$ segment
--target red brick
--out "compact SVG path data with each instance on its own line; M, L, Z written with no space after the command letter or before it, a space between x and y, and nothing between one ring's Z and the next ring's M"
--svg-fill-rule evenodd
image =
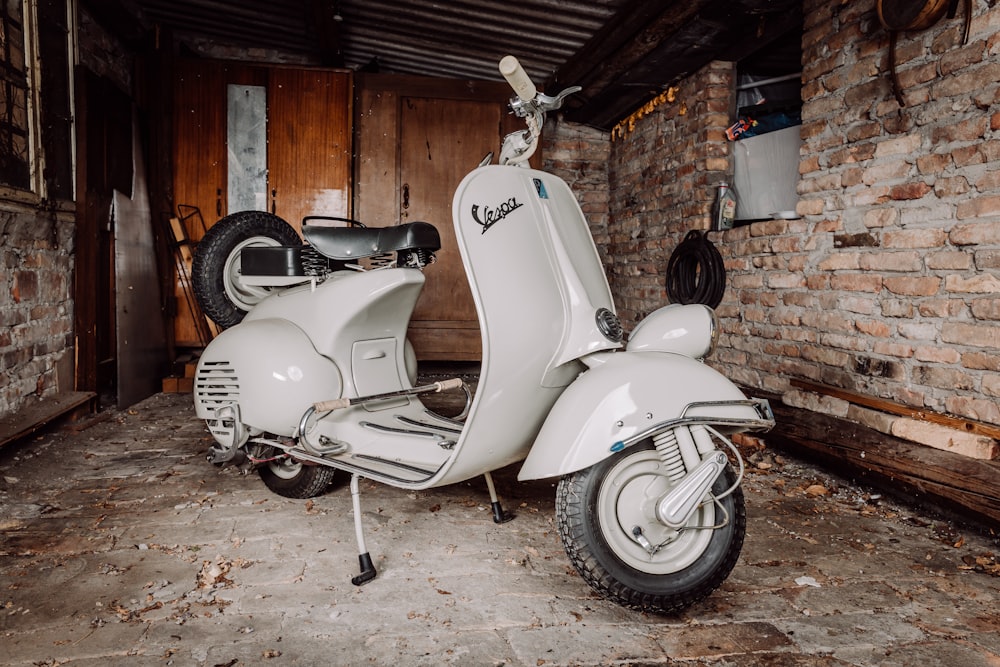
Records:
M935 153L934 154L919 156L916 161L918 170L922 174L937 174L942 172L950 166L952 162L951 154Z
M985 42L980 40L957 49L953 47L947 50L943 53L938 61L940 67L940 71L943 76L951 75L958 70L963 69L975 64L982 62L985 49Z
M928 269L935 270L945 270L958 271L970 269L972 265L972 256L965 252L958 250L944 251L930 253L925 256L924 260Z
M959 167L963 167L982 163L986 160L984 156L977 146L965 146L956 148L951 151L951 158L955 165Z
M941 99L955 96L968 95L969 91L973 91L985 89L995 85L1000 79L1000 63L992 61L985 65L950 76L939 78L932 88L933 99Z
M977 115L976 117L955 123L950 123L934 129L931 134L933 144L943 144L955 141L962 141L967 142L982 139L987 129L988 121L986 117Z
M889 197L894 200L910 200L922 198L928 193L932 191L932 187L926 183L920 182L909 183L893 186L890 190Z
M959 299L925 299L920 302L918 309L919 314L924 317L937 318L952 318L960 316L966 310L966 305L964 301Z
M978 399L963 395L949 397L944 401L948 411L959 415L966 416L972 419L994 423L1000 423L1000 403L992 399Z
M977 299L972 302L971 307L972 312L975 317L980 320L1000 320L1000 299L990 298Z
M956 219L963 219L992 216L1000 216L1000 195L976 197L959 203L956 210Z
M959 323L944 323L942 327L941 338L943 342L979 347L1000 349L1000 326L978 325Z
M830 289L860 292L879 292L883 287L883 280L881 276L866 274L838 274L830 277Z
M947 232L942 229L911 229L907 230L887 231L882 235L882 246L886 248L936 248L945 244L947 240Z
M907 344L887 341L877 341L873 347L873 353L900 358L908 358L913 356L913 347Z
M963 367L973 370L985 370L989 371L1000 372L1000 355L990 352L986 353L978 352L962 353L961 362Z
M884 278L884 285L886 289L895 294L914 296L930 296L938 293L941 285L941 280L937 278L931 278L903 277L898 276Z
M870 320L866 321L858 321L854 324L860 333L881 338L886 338L890 336L892 332L891 328L886 323L876 320Z
M961 360L961 356L956 349L937 346L929 346L915 348L914 356L918 361L948 364L956 364Z
M860 268L864 270L871 270L913 272L919 271L923 267L922 257L916 252L897 251L893 252L874 252L863 255L861 259Z
M971 188L967 180L964 176L958 176L947 178L940 178L935 181L933 189L935 194L939 197L945 197L963 194L970 192Z

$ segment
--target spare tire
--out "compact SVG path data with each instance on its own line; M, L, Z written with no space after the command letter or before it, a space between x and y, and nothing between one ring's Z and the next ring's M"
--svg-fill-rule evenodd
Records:
M254 306L271 293L272 288L244 284L242 280L240 252L246 247L277 246L302 246L302 240L293 227L279 216L264 211L241 211L222 218L210 228L195 249L192 266L192 284L195 295L203 312L223 329L239 323Z

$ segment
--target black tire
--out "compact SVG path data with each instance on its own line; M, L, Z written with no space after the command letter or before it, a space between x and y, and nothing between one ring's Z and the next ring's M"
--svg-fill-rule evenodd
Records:
M582 471L563 477L558 485L556 503L558 529L566 551L574 566L589 585L603 596L629 608L647 612L674 614L705 598L722 584L737 562L746 532L745 500L740 487L719 501L725 514L712 503L705 504L692 518L691 525L719 525L729 516L725 526L714 530L683 530L651 558L630 534L633 525L640 525L650 543L659 544L671 537L672 531L642 513L636 500L669 489L669 481L663 475L659 455L650 443L629 448ZM711 491L717 495L726 491L735 481L735 472L728 466Z
M259 468L259 475L269 490L283 497L298 499L303 499L315 497L324 493L335 477L336 469L319 465L308 465L295 461L290 458L283 458L268 463Z
M269 288L243 285L240 280L240 251L247 246L302 246L302 240L290 224L278 216L263 211L241 211L222 218L210 228L197 246L192 263L192 281L194 293L203 312L221 327L228 328L238 324L252 307L271 292Z

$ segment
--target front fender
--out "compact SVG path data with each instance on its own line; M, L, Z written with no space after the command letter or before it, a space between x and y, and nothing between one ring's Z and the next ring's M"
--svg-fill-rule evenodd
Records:
M758 410L733 383L713 368L684 355L655 352L618 352L604 355L600 362L583 374L565 390L549 413L518 475L521 481L564 475L587 468L621 449L622 443L634 439L659 424L682 418L702 418L706 423L717 420L768 426ZM712 405L691 405L705 402ZM729 430L746 430L741 427Z

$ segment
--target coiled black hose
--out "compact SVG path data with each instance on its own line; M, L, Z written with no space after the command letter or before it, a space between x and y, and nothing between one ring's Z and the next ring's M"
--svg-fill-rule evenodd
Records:
M690 230L673 252L668 262L666 273L666 289L671 302L683 304L700 303L715 308L721 303L725 289L725 269L722 257L705 233L698 230Z

